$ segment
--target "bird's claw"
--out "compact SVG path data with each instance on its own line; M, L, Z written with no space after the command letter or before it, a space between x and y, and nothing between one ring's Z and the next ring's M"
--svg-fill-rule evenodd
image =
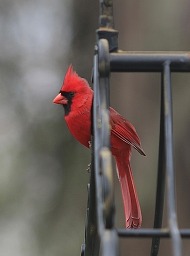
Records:
M88 141L89 150L90 148L91 150L92 145L91 141Z
M91 170L91 163L89 163L86 170L89 174Z

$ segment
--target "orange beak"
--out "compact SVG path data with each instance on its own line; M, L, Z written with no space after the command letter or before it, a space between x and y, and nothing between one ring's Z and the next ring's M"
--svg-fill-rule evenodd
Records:
M63 95L62 96L60 92L55 98L54 97L53 103L58 104L66 105L68 102L68 101Z

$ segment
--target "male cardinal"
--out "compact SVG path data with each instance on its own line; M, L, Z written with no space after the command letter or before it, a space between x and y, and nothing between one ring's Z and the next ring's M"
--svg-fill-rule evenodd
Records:
M118 177L120 182L124 207L126 226L126 228L137 228L141 226L142 220L142 216L139 202L133 179L130 163L131 153L131 147L134 147L141 155L146 155L141 147L140 140L133 125L119 114L114 109L110 107L110 116L111 138L111 149L112 153L115 158L118 172ZM65 120L71 133L80 143L89 148L91 139L91 112L93 97L93 91L86 80L82 78L73 70L72 65L70 65L67 71L60 91L53 101L54 103L63 105L65 112Z

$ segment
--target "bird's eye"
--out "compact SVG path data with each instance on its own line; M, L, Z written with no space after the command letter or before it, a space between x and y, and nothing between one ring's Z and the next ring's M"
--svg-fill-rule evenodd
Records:
M75 92L68 92L60 90L59 94L60 92L60 94L68 99L70 99L74 96Z
M69 96L72 96L70 97L74 96L75 93L73 92L69 92Z

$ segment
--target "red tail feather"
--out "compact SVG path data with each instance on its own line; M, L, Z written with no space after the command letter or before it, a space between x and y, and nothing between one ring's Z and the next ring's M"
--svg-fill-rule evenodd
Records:
M121 187L122 195L124 206L125 218L126 224L126 228L138 228L141 226L142 222L142 216L139 202L138 198L133 179L132 172L129 159L129 156L125 157L117 156L115 157L116 161L118 170L118 175Z

